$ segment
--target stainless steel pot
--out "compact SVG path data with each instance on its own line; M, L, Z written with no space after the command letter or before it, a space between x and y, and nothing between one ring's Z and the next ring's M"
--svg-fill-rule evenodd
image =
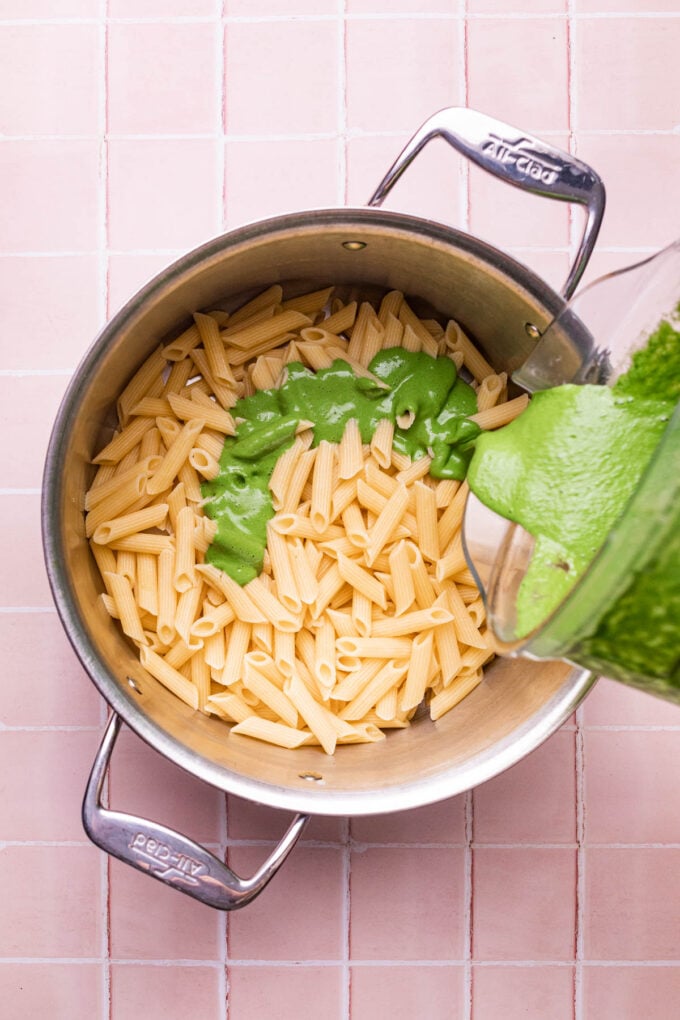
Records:
M498 659L487 669L484 682L452 712L435 723L424 717L377 744L343 748L331 759L314 747L289 751L226 735L224 723L191 710L143 670L135 651L99 604L101 584L84 535L83 497L92 476L91 458L112 433L116 396L151 350L187 326L195 309L236 306L270 283L281 282L289 295L333 283L345 290L370 295L399 288L444 319L455 318L473 336L496 369L511 372L526 360L537 337L564 307L564 298L507 255L465 234L431 221L370 208L321 210L278 217L235 230L186 255L143 288L102 331L77 370L58 413L47 454L42 512L44 551L50 583L61 620L79 658L113 712L86 790L82 816L87 833L99 847L171 886L223 910L245 905L267 884L300 835L309 814L364 815L413 808L461 793L498 774L532 751L569 716L593 682L589 673L564 664ZM160 824L104 808L100 795L121 718L163 756L220 790L298 814L277 849L253 878L241 880L205 849ZM568 297L581 275L597 234L605 198L600 180L587 166L523 133L468 110L443 110L424 125L394 164L370 203L376 207L427 140L440 135L478 164L517 186L551 197L583 204L589 213L583 240L564 292ZM577 348L590 341L575 323L564 344Z

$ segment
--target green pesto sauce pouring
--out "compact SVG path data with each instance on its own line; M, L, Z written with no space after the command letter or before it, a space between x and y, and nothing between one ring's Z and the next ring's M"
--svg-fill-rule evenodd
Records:
M517 637L525 637L546 620L584 573L625 508L650 461L680 397L680 334L667 322L663 322L644 348L634 355L631 367L613 386L565 385L534 394L526 411L507 427L479 436L468 474L469 486L484 503L503 516L520 524L535 537L534 553L517 595ZM680 539L678 533L644 574L632 579L628 589L606 613L582 650L591 665L596 660L603 672L608 664L630 663L640 674L670 678L677 674L680 650Z
M258 575L262 569L267 523L274 513L268 484L278 458L293 442L300 420L314 422L314 446L322 440L339 443L348 420L357 419L363 442L369 442L379 421L389 419L395 424L393 448L415 460L432 450L431 475L441 478L464 479L471 454L468 444L480 433L478 426L467 418L478 410L474 390L457 376L454 361L395 348L378 353L368 368L383 384L356 376L347 364L339 359L328 368L312 373L299 363L289 364L286 382L278 389L260 391L239 401L233 409L234 417L244 419L237 427L236 435L225 440L218 477L202 485L205 513L218 523L218 531L206 555L207 561L226 572L242 586ZM410 421L409 428L400 428L396 421Z

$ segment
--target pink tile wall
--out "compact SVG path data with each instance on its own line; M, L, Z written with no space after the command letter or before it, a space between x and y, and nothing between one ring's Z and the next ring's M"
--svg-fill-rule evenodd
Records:
M411 812L360 819L314 819L284 871L256 902L226 918L101 855L87 842L79 820L80 800L106 709L70 648L53 609L40 549L39 510L42 460L54 413L71 373L99 328L146 280L189 248L233 226L293 209L364 203L411 133L427 115L446 105L467 104L535 132L591 162L605 177L610 201L590 276L636 260L680 234L680 12L674 0L105 0L0 0L0 337L0 443L4 473L0 496L0 638L4 656L0 704L0 1010L3 1019L104 1020L199 1018L203 1020L527 1020L674 1020L680 1013L680 799L678 795L679 709L602 680L570 722L522 763L469 794ZM511 252L559 289L582 224L578 212L519 194L467 167L439 141L428 148L390 196L386 206L464 228ZM161 759L130 733L121 735L110 779L111 803L179 826L243 871L256 868L286 828L288 815L217 793Z

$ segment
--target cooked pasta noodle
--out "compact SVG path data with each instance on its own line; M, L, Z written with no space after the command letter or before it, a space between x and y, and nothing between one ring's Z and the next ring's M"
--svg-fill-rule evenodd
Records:
M450 358L468 369L478 385L478 412L470 417L483 428L494 428L522 412L526 397L503 403L507 378L495 373L458 326L419 318L400 291L386 293L377 310L367 301L341 302L328 287L285 300L281 286L273 285L235 311L199 312L184 333L148 357L118 398L119 430L92 461L99 468L84 503L86 532L106 590L101 603L138 648L141 666L187 705L228 723L234 736L262 740L286 748L318 746L331 755L338 745L384 739L383 730L405 728L422 701L427 701L432 719L440 718L482 681L483 667L494 654L482 604L463 555L460 530L467 491L466 482L430 478L431 456L413 461L393 449L394 426L387 419L379 423L368 445L363 445L358 421L350 420L339 443L313 442L312 422L301 422L293 444L279 457L269 483L273 509L263 572L243 587L204 559L218 525L202 513L201 479L216 477L224 437L236 434L233 405L256 389L280 386L291 360L301 360L315 372L341 358L358 374L385 388L367 367L378 350L398 346Z

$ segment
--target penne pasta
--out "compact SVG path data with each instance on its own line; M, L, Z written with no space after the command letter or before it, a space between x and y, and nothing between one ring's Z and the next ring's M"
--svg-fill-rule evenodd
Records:
M262 310L273 309L277 305L281 304L283 296L283 291L281 286L277 284L269 287L251 299L238 309L230 314L229 320L229 326L233 328L237 325L242 323L249 318Z
M162 492L171 485L184 463L187 459L197 437L203 428L205 423L203 418L188 420L170 446L156 471L147 482L147 492L152 495Z
M171 393L168 398L168 402L173 412L179 420L187 422L199 419L203 421L204 427L212 429L225 435L235 435L235 425L231 414L214 401L207 398L205 400L189 399L180 395Z
M383 585L365 569L356 562L339 553L337 560L339 575L356 590L365 596L369 601L378 605L384 611L387 607L387 595Z
M235 381L226 357L224 344L221 336L220 329L215 319L210 316L199 313L194 313L194 320L200 336L200 340L203 345L212 377L218 382L233 385Z
M414 486L416 495L416 517L418 533L418 544L424 558L434 562L438 561L440 553L436 499L435 491L421 481L416 481Z
M148 640L145 636L130 582L127 578L117 573L109 573L105 579L116 607L117 615L124 633L139 645L144 646L148 644Z
M413 460L394 449L394 424L385 418L364 444L358 419L349 419L338 444L317 440L313 421L300 421L293 441L277 460L268 482L274 516L266 524L267 542L262 573L243 587L208 561L218 524L203 513L202 480L218 477L225 437L236 435L235 404L257 390L281 387L294 360L317 372L340 360L377 389L390 390L368 367L378 351L399 346L426 356L446 355L476 378L478 410L471 420L493 429L522 411L527 397L506 402L507 378L492 371L457 324L420 318L399 290L385 294L379 305L334 297L330 287L289 299L277 283L234 310L198 312L180 337L151 352L118 398L118 430L93 461L97 471L84 503L86 533L103 581L102 606L138 647L141 666L190 707L231 725L233 733L285 747L315 746L332 755L338 745L378 741L388 729L405 728L423 701L436 720L481 682L483 668L493 654L483 605L463 553L460 529L468 490L465 482L431 478L432 452ZM267 419L244 446L244 456L253 456L272 428ZM415 416L410 413L396 424L410 428Z
M338 478L342 480L352 479L362 471L364 462L361 435L357 419L350 419L346 425L338 449Z
M352 607L350 620L354 633L360 637L368 637L371 635L372 621L372 600L365 594L355 587L352 594ZM350 630L338 636L350 636L352 633L351 628Z
M378 425L371 439L370 446L371 454L380 468L387 469L390 467L392 459L392 447L394 428L392 421L385 419L378 424Z
M454 630L450 627L436 627L433 632L435 649L445 688L452 682L461 666L461 656Z
M308 315L321 311L328 303L334 289L333 285L325 288L311 292L283 301L282 306L284 310L294 310L302 313Z
M208 705L211 688L211 671L210 666L205 657L198 654L191 656L190 663L190 678L192 685L197 689L198 705L199 710L205 714L209 714Z
M177 515L175 537L176 543L174 579L174 586L179 593L184 592L196 584L195 565L194 528L194 511L190 506L184 506Z
M230 687L243 679L244 671L244 660L249 646L251 634L251 625L240 620L236 619L231 628L224 666L219 681L223 686Z
M384 325L386 320L390 316L394 318L398 317L403 300L403 292L396 290L392 290L385 294L381 301L378 313L378 317Z
M388 691L399 684L408 670L408 660L395 661L391 660L387 662L350 702L340 711L340 718L347 720L360 720L367 714Z
M277 628L273 627L273 651L274 661L279 672L284 677L292 675L295 663L295 631L284 631Z
M454 626L458 640L461 644L480 649L487 649L487 643L485 638L481 633L470 609L465 603L455 584L451 583L446 586L446 591L449 607L453 615Z
M497 428L507 424L520 415L527 407L529 399L528 394L523 394L514 399L478 412L470 416L470 420L475 422L480 428L488 430Z
M417 707L424 698L429 680L433 651L433 631L423 631L414 636L406 679L399 702L399 708L404 712Z
M294 615L300 613L302 602L297 586L286 538L268 524L267 531L267 547L271 561L272 571L276 581L279 601L288 612Z
M453 613L442 605L434 605L426 609L416 610L399 617L387 617L373 622L372 629L372 637L377 638L397 637L419 632L424 629L439 627L451 623L454 619Z
M372 637L355 637L341 638L336 641L336 646L338 657L351 656L366 658L394 659L408 657L411 652L411 640L403 637L387 638L375 635L376 624L374 624Z
M148 476L146 473L132 474L120 487L116 487L109 497L97 502L95 506L87 514L85 520L85 531L88 538L92 537L97 528L108 520L112 520L118 517L144 499L144 493Z
M337 735L330 711L315 700L296 672L284 682L284 692L295 707L313 735L317 738L326 753L331 755L334 751L337 741Z
M222 593L231 606L237 619L247 623L264 623L268 622L266 617L257 607L250 597L247 591L239 585L227 574L208 564L197 565L196 569L206 581Z
M152 419L140 417L131 420L104 448L98 455L94 457L92 463L97 465L108 464L116 464L141 441L145 433L152 425Z
M160 379L166 364L166 358L163 348L158 347L145 361L132 378L120 395L117 402L117 409L120 421L125 424L130 416L132 408L142 400Z
M203 590L203 585L200 580L195 585L179 594L175 618L175 628L178 634L184 639L187 644L191 642L191 629L197 617Z
M429 709L431 719L436 720L449 711L475 689L482 681L481 671L468 677L463 678L451 684L438 693L434 695L430 702Z
M402 347L402 342L404 330L403 324L399 320L394 314L387 312L383 321L385 326L383 345L383 349L398 347Z
M311 742L311 734L283 724L261 718L251 714L232 727L231 733L237 736L246 736L289 749L294 749Z
M493 373L482 380L477 391L477 403L479 412L485 411L496 405L507 383L507 376L505 373L497 374Z
M409 499L408 492L405 486L399 485L393 494L389 498L378 516L374 525L369 533L369 544L366 551L366 560L368 565L372 566L404 515Z
M400 617L411 607L415 599L415 590L413 574L405 541L401 540L394 545L389 555L389 565L392 584L392 598L395 608L395 617Z
M250 352L249 357L254 353L264 353L257 348L276 340L288 332L312 324L312 320L306 315L299 311L292 309L250 326L245 325L233 331L229 328L225 333L230 347Z
M324 700L329 697L336 680L335 644L336 632L330 619L325 614L321 618L319 625L315 631L314 675L318 682L321 694Z
M358 305L356 301L352 301L336 311L323 321L325 331L338 335L351 329L354 324L356 318Z
M312 504L310 514L310 520L315 531L320 534L327 529L331 514L331 497L333 485L333 469L335 461L335 454L334 445L322 439L318 446L312 481Z
M140 610L146 611L153 616L157 616L159 611L158 592L157 559L152 553L139 553L137 557L137 584L136 599Z
M276 629L284 631L295 631L300 628L298 620L264 584L261 577L257 577L248 583L243 589L262 615L264 619L272 623Z
M176 669L166 663L158 654L147 647L143 646L140 650L140 661L150 674L158 680L173 693L193 709L198 709L199 705L198 691L196 687Z
M463 363L478 383L488 376L494 374L494 369L486 360L481 353L472 343L457 323L451 320L447 325L445 332L445 340L448 351L462 355Z
M298 722L298 711L286 695L275 684L256 669L252 667L245 672L244 686L254 694L261 702L269 707L283 723L295 728Z

